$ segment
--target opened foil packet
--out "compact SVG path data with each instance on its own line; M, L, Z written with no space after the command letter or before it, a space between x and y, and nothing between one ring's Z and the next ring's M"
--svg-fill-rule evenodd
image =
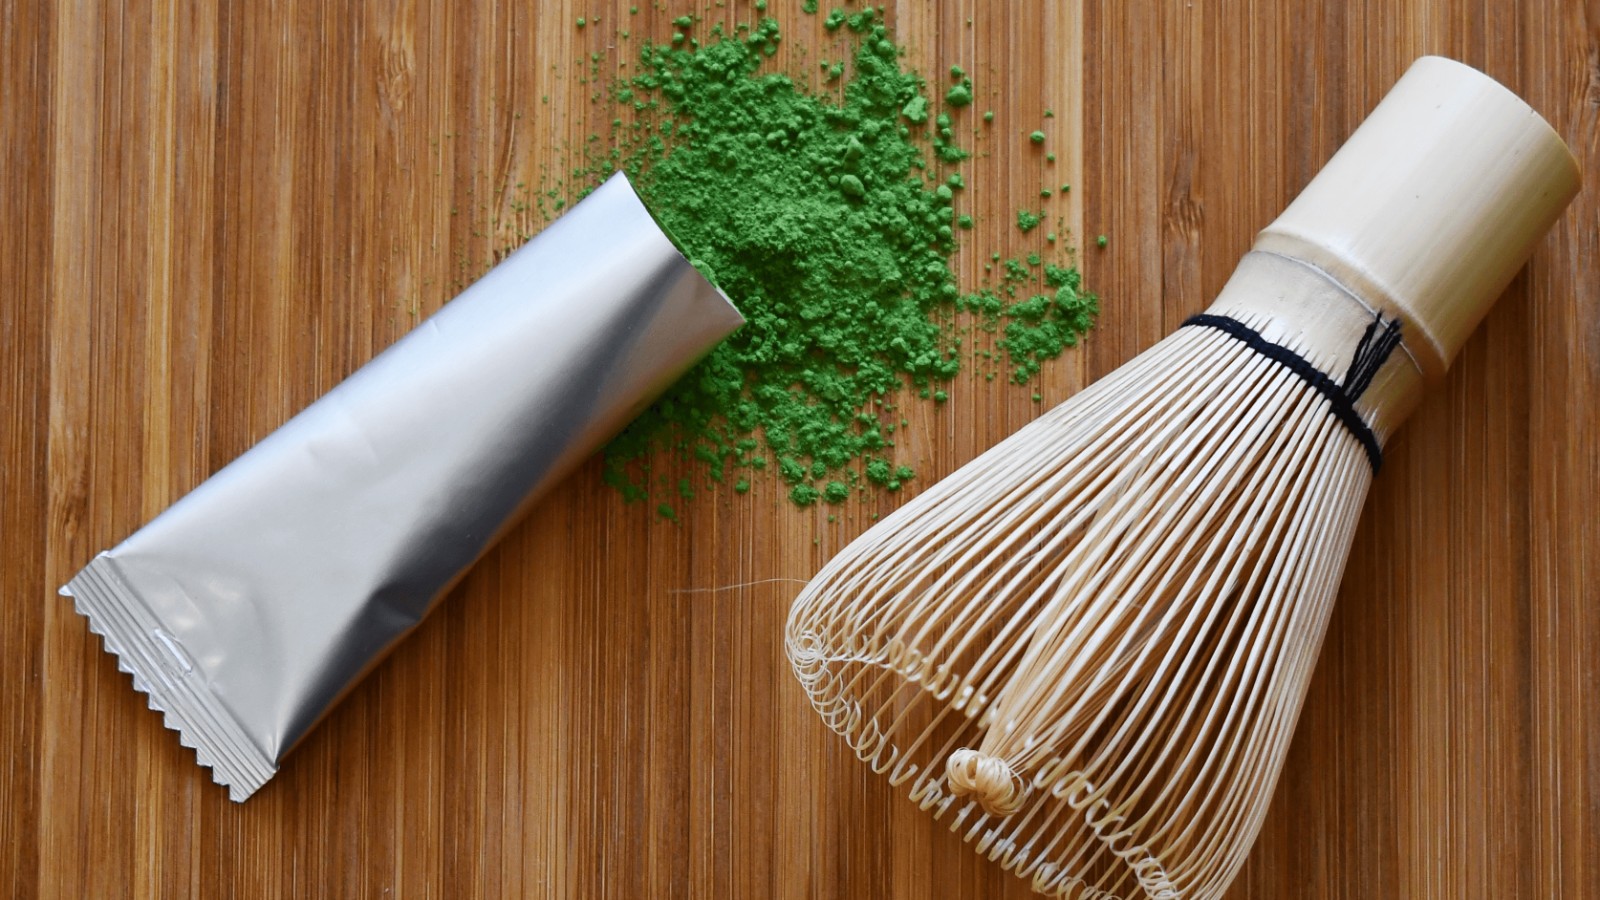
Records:
M619 173L417 328L113 549L101 553L62 588L133 681L236 802L245 800L275 774L283 758L388 651L411 630L541 494L594 451L743 320L732 304L677 251Z

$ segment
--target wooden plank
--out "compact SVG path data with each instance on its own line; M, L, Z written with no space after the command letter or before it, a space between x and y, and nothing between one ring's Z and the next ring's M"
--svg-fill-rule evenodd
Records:
M50 120L52 18L48 6L3 0L0 8L0 98L0 177L7 195L7 225L0 229L0 369L0 405L6 426L0 433L0 539L6 546L0 567L0 713L0 882L20 897L38 892L39 844L36 831L40 809L41 683L44 676L44 620L40 602L28 602L44 579L46 556L42 513L47 501L45 456L48 438L48 277L51 255L51 197L55 188L50 158L51 135L40 123Z
M0 238L0 408L0 531L8 548L0 572L0 739L10 752L0 785L0 881L12 896L123 896L1022 897L1029 891L892 792L818 722L786 669L778 635L798 583L899 497L840 515L792 509L775 486L700 494L671 526L619 501L587 465L470 575L447 604L322 725L256 799L233 806L143 705L53 587L435 310L540 219L513 202L611 114L590 100L589 53L609 72L684 9L647 3L396 0L347 8L314 2L0 3L0 184L16 211ZM1590 184L1396 443L1365 516L1300 728L1262 837L1231 897L1600 897L1600 392L1600 190ZM1087 346L1051 365L1040 389L1048 403L965 374L945 406L915 409L899 450L931 481L1138 352L1209 301L1257 230L1303 185L1417 54L1443 52L1485 69L1536 105L1571 142L1592 182L1600 170L1599 25L1589 4L1397 2L1016 4L1003 13L947 0L890 4L897 33L932 82L953 62L968 68L997 124L967 171L976 228L958 270L973 284L989 251L1022 248L1010 218L1048 182L1074 185L1058 209L1085 250L1082 263L1106 310ZM807 72L832 38L793 2L771 2L787 33L781 62ZM1038 126L1060 156L1047 167L1021 136Z

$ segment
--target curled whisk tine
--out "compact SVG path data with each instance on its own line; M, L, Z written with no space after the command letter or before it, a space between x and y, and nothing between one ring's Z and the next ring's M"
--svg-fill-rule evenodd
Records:
M947 760L947 777L953 794L958 797L973 797L987 813L996 816L1010 816L1021 808L1027 789L1025 782L1004 759L987 755L977 750L962 748L952 753Z

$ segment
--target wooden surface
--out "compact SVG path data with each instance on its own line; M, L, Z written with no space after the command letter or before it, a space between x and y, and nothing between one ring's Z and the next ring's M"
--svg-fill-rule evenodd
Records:
M0 591L0 892L10 896L840 897L1023 897L1027 889L935 826L852 759L808 709L781 656L780 628L798 582L868 523L862 507L834 521L789 507L769 483L744 496L702 493L675 527L618 501L588 465L478 566L444 607L324 723L250 803L233 806L148 710L54 587L392 341L484 267L509 230L537 227L510 199L607 110L588 104L581 61L621 27L662 38L678 5L629 17L619 2L127 2L0 0L0 410ZM1106 311L1086 347L1049 368L1042 391L1053 402L1118 365L1206 304L1250 242L1419 53L1445 53L1486 69L1547 115L1577 151L1590 183L1394 446L1364 518L1318 672L1266 828L1231 897L1600 898L1600 5L1576 2L1022 3L998 9L907 0L890 7L913 63L932 73L958 62L974 72L997 133L967 171L980 226L961 265L970 284L984 253L1025 249L1005 220L1052 180L1075 185L1061 212L1090 245L1083 266ZM919 407L899 450L929 476L948 471L1038 412L1026 392L962 380L944 408ZM785 58L824 37L796 0L771 0L789 30ZM1062 156L1049 173L1021 137L1038 126Z

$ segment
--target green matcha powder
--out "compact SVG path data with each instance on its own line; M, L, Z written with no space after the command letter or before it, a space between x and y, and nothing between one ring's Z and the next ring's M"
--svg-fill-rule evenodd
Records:
M839 503L873 487L896 491L914 472L892 460L898 405L908 391L936 403L948 398L942 387L961 368L963 331L997 331L993 351L965 348L974 361L1006 359L1008 380L1024 384L1089 328L1099 307L1073 268L1007 259L989 286L962 296L951 268L958 228L971 228L971 218L954 211L966 182L950 168L969 155L954 140L955 119L973 100L972 80L956 66L940 112L919 76L902 68L901 54L877 11L832 11L824 25L849 37L851 64L821 62L825 92L812 91L785 72L767 71L782 37L776 21L707 30L701 42L689 17L678 18L671 41L644 46L633 76L612 86L609 99L634 111L631 124L614 121L612 142L590 140L589 156L574 181L591 187L617 167L626 171L660 224L697 267L733 299L748 322L687 374L606 448L606 480L630 499L694 494L690 482L669 477L663 454L688 455L706 477L746 493L756 472L775 471L795 504ZM1041 217L1028 211L1017 224L1028 231ZM658 503L662 516L675 516L671 504Z

